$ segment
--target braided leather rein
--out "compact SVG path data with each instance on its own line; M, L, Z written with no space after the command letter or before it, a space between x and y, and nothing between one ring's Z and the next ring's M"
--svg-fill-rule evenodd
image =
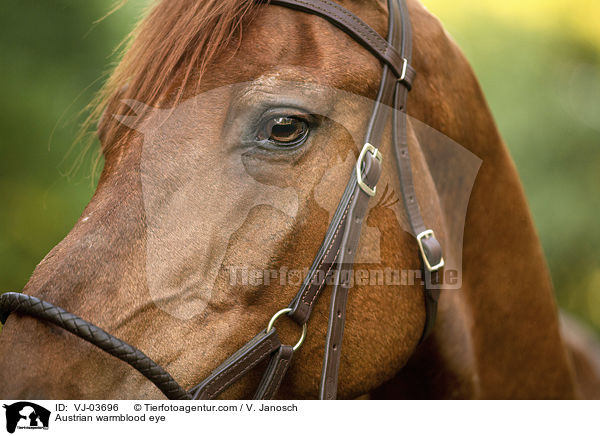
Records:
M140 350L117 338L98 327L61 308L29 295L11 292L0 295L0 322L5 323L9 314L13 312L23 315L29 315L58 326L100 348L109 354L127 363L137 370L154 384L170 399L191 399L190 395L173 379L169 373Z

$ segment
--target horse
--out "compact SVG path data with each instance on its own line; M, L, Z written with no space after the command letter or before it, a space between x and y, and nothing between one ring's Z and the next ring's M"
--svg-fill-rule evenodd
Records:
M96 104L104 166L95 194L68 235L39 264L22 292L62 307L145 352L188 390L210 374L217 365L251 339L295 295L300 280L273 278L269 273L310 266L358 156L355 139L363 134L382 78L381 62L355 40L319 15L253 0L162 0L142 19L126 52ZM416 272L413 280L397 282L355 280L349 292L337 391L340 398L573 398L600 397L600 359L594 358L591 345L581 346L580 336L561 324L547 268L519 179L470 64L443 27L417 0L408 0L408 13L412 22L414 54L411 64L417 75L407 101L409 146L416 194L425 220L435 230L444 247L452 247L445 189L453 189L454 172L435 173L428 163L426 145L418 138L419 122L431 128L480 159L465 213L461 253L445 252L447 264L462 265L460 289L440 290L436 324L421 342L428 318L418 245L399 209L403 194L389 150L392 126L381 137L382 176L359 243L355 268ZM15 312L9 316L0 336L0 397L31 399L118 399L163 398L157 387L118 359L58 327ZM314 305L305 341L294 355L277 396L282 399L317 397L332 286L328 282ZM342 0L338 3L383 36L388 34L389 4L383 0ZM260 364L220 395L226 399L250 397L261 379ZM299 333L297 326L282 319L276 322L280 337L292 344ZM232 278L230 266L242 266L242 279Z

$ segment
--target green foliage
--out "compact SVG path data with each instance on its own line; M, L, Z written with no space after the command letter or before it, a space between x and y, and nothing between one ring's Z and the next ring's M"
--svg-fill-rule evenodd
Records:
M550 266L559 303L600 329L600 233L596 227L600 213L600 42L593 38L599 34L592 13L580 27L586 31L571 31L586 15L572 19L570 27L548 14L563 10L561 1L539 2L524 15L520 2L506 2L501 12L486 7L499 2L463 0L457 3L444 0L425 0L426 4L440 17L473 64L521 176ZM36 265L71 228L92 195L94 182L89 176L93 153L87 153L79 172L67 177L81 150L81 144L72 145L82 119L80 114L101 84L103 74L115 59L111 55L113 49L132 28L145 1L130 1L123 10L94 25L94 21L106 14L110 7L105 0L55 0L51 2L22 0L0 2L0 83L3 101L0 111L0 288L17 290L22 288Z
M0 109L0 267L1 289L19 290L24 286L37 263L61 240L74 224L93 192L90 167L98 147L85 155L78 171L72 171L83 151L81 144L73 145L83 118L80 113L100 86L103 75L111 61L110 55L121 39L131 30L138 12L133 4L94 26L93 22L107 14L109 6L106 1L55 0L51 2L23 1L0 2L0 84L3 103Z

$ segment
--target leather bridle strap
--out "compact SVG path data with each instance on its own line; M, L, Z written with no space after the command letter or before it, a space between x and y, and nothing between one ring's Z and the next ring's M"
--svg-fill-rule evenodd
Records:
M347 297L351 284L350 280L363 222L366 214L370 197L360 186L356 184L356 189L349 204L347 224L343 227L343 234L338 251L339 251L333 282L329 321L328 326L319 395L319 399L335 399L337 388L337 383L341 349L345 319ZM367 160L369 167L365 166L367 177L368 185L375 186L381 172L381 163L375 159Z
M282 345L277 335L276 328L264 330L227 359L218 367L201 383L193 388L190 392L192 399L196 399L207 400L215 398L249 371L263 361L274 352L278 351Z
M257 390L253 399L260 400L265 399L269 400L274 398L290 365L294 351L293 346L282 345L272 357Z
M440 283L439 277L444 264L441 246L432 230L426 228L419 206L413 179L407 136L408 126L408 119L406 108L408 93L412 89L401 81L397 81L394 92L394 96L392 124L392 133L394 154L400 179L400 185L404 205L412 231L418 242L425 284L424 288L426 319L420 342L426 339L434 326L437 313L438 300L440 291L434 287ZM412 59L412 28L405 0L397 1L398 13L402 21L401 52L409 64Z
M345 237L343 241L339 263L332 290L328 328L327 332L319 394L320 399L332 400L336 399L339 370L349 288L348 278L353 270L354 259L360 237L360 226L367 211L368 199L359 207L354 208L353 216L349 222ZM382 140L382 135L389 118L389 106L392 101L395 77L388 65L384 64L379 90L365 136L365 143L374 144L380 144ZM398 45L400 39L397 24L400 20L398 16L397 2L388 1L388 37L387 42L391 46ZM344 271L345 275L340 278L339 271ZM360 194L365 195L364 191Z

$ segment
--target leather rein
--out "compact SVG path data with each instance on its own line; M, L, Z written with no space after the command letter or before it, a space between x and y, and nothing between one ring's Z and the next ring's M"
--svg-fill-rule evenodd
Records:
M441 248L432 230L426 228L420 210L414 186L408 147L406 101L416 74L410 63L412 52L412 31L405 0L388 0L388 37L384 39L358 17L338 4L328 0L271 0L264 3L287 7L320 16L345 32L367 49L382 62L383 68L380 86L366 132L364 145L319 250L298 292L288 307L276 313L266 328L228 358L203 381L188 391L179 385L167 371L138 349L73 314L50 303L25 294L9 292L0 296L0 320L3 324L11 312L32 316L60 327L91 343L135 368L171 399L214 399L254 367L268 359L267 368L254 395L254 399L274 399L289 366L294 353L303 343L312 310L327 281L333 283L322 373L319 391L319 399L336 399L347 299L350 286L350 274L344 274L352 269L369 200L376 192L376 186L382 170L382 155L374 144L380 144L389 116L388 108L392 106L392 145L399 175L404 206L413 232L416 236L426 280L424 289L426 320L421 341L430 333L435 321L439 291L429 288L428 283L437 283L440 270L444 265ZM295 346L286 345L281 342L274 324L284 314L302 327L302 336Z

